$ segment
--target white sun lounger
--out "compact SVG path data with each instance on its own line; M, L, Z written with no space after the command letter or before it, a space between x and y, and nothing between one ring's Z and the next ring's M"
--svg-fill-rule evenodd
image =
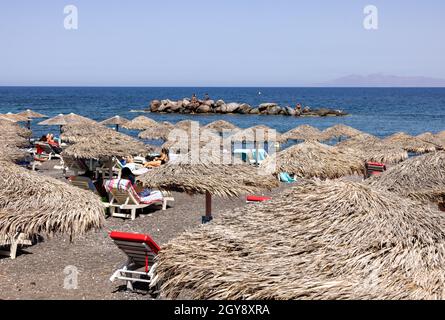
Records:
M115 179L114 182L105 180L104 185L107 191L112 195L109 204L110 212L113 217L126 218L131 218L131 220L135 220L137 210L146 208L152 205L162 204L162 210L165 211L169 201L174 201L174 198L159 191L152 191L149 197L141 199L131 184L131 182L127 180ZM116 209L121 210L130 210L131 214L116 212Z
M160 250L160 248L152 238L147 235L118 232L111 232L110 237L114 242L127 256L128 260L122 268L114 272L109 281L121 280L125 281L129 290L133 290L133 283L138 282L145 283L150 285L153 275L153 271L155 264L155 258ZM144 271L137 271L143 268L144 268Z
M31 241L26 235L22 233L18 233L18 234L12 237L2 236L0 236L0 247L3 247L8 246L10 251L0 250L0 255L10 256L11 259L16 259L17 249L19 245L32 245Z

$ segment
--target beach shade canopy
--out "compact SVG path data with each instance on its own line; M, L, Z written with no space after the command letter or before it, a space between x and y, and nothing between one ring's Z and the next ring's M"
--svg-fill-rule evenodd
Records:
M93 136L88 139L82 139L67 148L62 152L62 156L65 156L73 158L88 159L109 159L113 157L122 157L132 155L146 155L151 152L153 148L131 137L121 133L116 132L113 130L106 128L104 131L97 135Z
M200 125L201 124L197 121L187 120L183 120L181 121L180 121L175 124L175 128L184 129L189 129L190 127L197 126L199 127Z
M17 162L28 159L31 157L29 153L14 146L6 145L2 147L2 151L0 154L0 162L3 161Z
M441 151L411 158L395 166L390 168L385 172L378 176L373 177L367 181L372 187L385 190L423 202L440 202L444 200L445 194L445 152Z
M204 129L215 131L215 132L220 133L228 132L233 131L231 132L240 130L241 129L231 123L224 120L217 120L205 126Z
M8 146L21 147L25 147L29 146L29 138L31 135L31 131L22 127L15 123L5 120L0 119L0 142L2 143L3 147Z
M198 159L194 160L191 154L182 154L177 159L169 161L166 165L154 169L143 175L137 178L147 187L170 191L184 192L190 194L206 194L206 217L211 217L211 195L222 197L235 197L243 194L259 192L262 189L271 189L278 186L278 181L271 175L260 175L257 168L243 164L225 164L218 155L204 154L198 155Z
M284 172L303 178L334 179L354 174L363 175L365 171L364 161L355 155L341 151L330 146L313 141L308 141L288 148L271 156L259 166L267 172L272 171L277 174Z
M320 141L322 132L318 129L309 125L301 125L283 134L283 139L288 140L293 140L314 141Z
M168 122L161 122L163 123L158 123L156 126L152 126L144 131L140 132L138 136L140 139L155 140L164 140L164 141L168 140L169 133L176 127L172 124Z
M343 125L344 124L341 124L328 128L322 132L322 136L323 140L338 139L343 137L350 138L364 133L362 132L349 126Z
M396 164L409 158L409 156L407 151L396 145L384 143L382 140L374 136L367 134L361 134L349 139L341 142L336 145L335 148L345 153L350 153L359 157L364 161L371 162L375 162L389 164Z
M114 125L117 131L119 130L119 126L121 126L126 124L130 121L128 119L121 117L118 115L108 119L101 122L102 125Z
M82 140L87 140L99 135L104 134L113 134L114 131L98 123L87 124L83 123L76 123L74 124L70 124L63 126L62 130L61 139L66 142L71 143L76 143Z
M28 120L29 119L25 116L19 114L15 114L10 112L5 114L0 114L0 118L6 119L11 121L14 122L27 122Z
M19 232L29 235L51 235L55 233L66 233L72 237L82 234L91 229L100 228L104 222L104 207L99 197L92 192L86 191L50 177L43 176L10 163L3 161L0 165L0 210L0 235L12 236Z
M38 123L39 125L50 126L60 126L67 125L68 123L66 120L64 115L62 114L60 114L56 116Z
M222 137L218 134L211 130L200 128L199 123L192 121L187 121L178 126L177 125L169 131L167 139L161 148L168 149L173 152L178 152L185 154L193 150L198 150L201 148L212 148L216 150L221 150L224 146ZM229 145L226 147L230 148L230 141L228 141Z
M435 152L438 148L437 146L431 143L423 141L417 138L402 132L389 136L382 141L387 144L398 146L407 151L420 154L430 152Z
M198 300L358 300L373 299L380 300L443 299L445 295L445 220L441 214L395 194L379 191L359 183L329 180L325 181L306 181L286 191L272 200L259 205L247 206L222 213L212 224L183 234L162 247L159 253L152 285L160 285L161 298L173 299L185 296L189 299Z
M439 135L435 135L430 132L426 132L417 136L416 138L429 143L434 144L437 148L442 149L444 149L445 147L445 135L442 139Z
M45 115L31 110L29 109L28 109L24 111L17 114L26 117L28 119L34 119L45 118L49 117Z
M154 120L144 116L140 116L122 125L122 126L127 129L132 130L145 130L151 127L156 126L159 124Z
M241 141L250 142L263 142L267 141L274 142L282 142L286 140L278 131L267 126L263 125L259 125L239 131L230 137L233 142L243 142Z

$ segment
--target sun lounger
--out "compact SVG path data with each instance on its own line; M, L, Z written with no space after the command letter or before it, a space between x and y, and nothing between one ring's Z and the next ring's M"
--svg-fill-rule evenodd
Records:
M62 160L62 165L64 173L65 175L68 170L69 170L73 171L76 176L80 173L84 173L88 171L88 167L86 165L83 160L69 157L63 157Z
M152 205L162 205L162 211L166 210L168 201L174 201L174 198L165 195L159 191L152 191L149 196L141 198L134 189L130 181L122 179L105 180L104 185L105 189L111 194L111 199L109 203L110 210L113 217L127 218L131 218L131 220L135 220L137 210L146 208ZM124 214L116 211L116 207L119 210L130 210L132 214Z
M47 160L52 160L52 158L55 158L60 159L61 157L60 155L55 153L52 147L47 143L40 142L36 142L35 144L37 148L35 153L34 156L35 157L42 159L47 158Z
M152 238L147 235L117 232L111 232L110 237L114 242L127 256L128 260L122 268L114 272L109 281L121 280L125 281L129 290L133 290L133 283L138 282L150 284L153 275L154 263L155 258L160 250L160 248ZM145 271L137 271L143 267Z
M371 176L378 175L387 170L386 165L381 163L369 162L368 161L365 165L366 169L366 178L370 178Z
M0 250L0 255L3 255L10 256L11 260L16 258L17 249L19 245L32 245L31 241L26 235L22 233L18 233L16 236L12 237L0 236L0 247L3 247L8 246L10 251Z
M247 196L246 201L248 203L257 203L264 202L272 200L273 199L269 197L259 196Z

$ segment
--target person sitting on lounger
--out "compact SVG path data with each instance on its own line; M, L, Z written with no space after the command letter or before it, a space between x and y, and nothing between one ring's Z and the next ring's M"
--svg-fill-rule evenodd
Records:
M62 152L62 148L61 150L59 143L54 140L54 135L49 133L46 137L46 142L49 144L56 154L60 154Z
M168 150L163 149L160 156L155 158L151 161L145 163L144 166L146 168L154 168L159 167L167 163L169 159L168 156Z
M122 170L121 175L121 179L124 180L129 180L131 183L137 194L141 197L146 197L150 195L151 191L152 190L147 189L136 183L136 179L129 167L124 167Z

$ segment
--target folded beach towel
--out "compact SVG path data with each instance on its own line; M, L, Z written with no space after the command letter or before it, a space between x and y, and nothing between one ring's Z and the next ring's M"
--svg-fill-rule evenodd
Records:
M152 191L150 194L150 195L143 197L139 197L141 203L145 204L149 204L157 202L162 202L164 198L161 192L159 191Z
M293 183L297 181L288 174L290 173L284 172L283 172L279 174L279 178L281 182L289 183Z

